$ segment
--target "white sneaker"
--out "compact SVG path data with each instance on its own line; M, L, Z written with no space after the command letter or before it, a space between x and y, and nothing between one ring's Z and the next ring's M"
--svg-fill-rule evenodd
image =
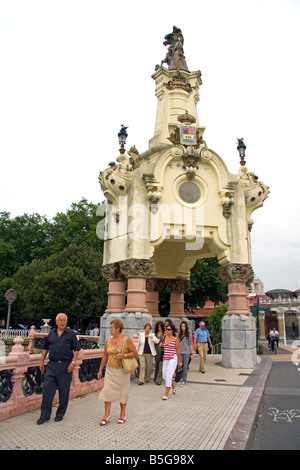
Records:
M186 384L186 382L182 381L181 386L182 387L184 387Z

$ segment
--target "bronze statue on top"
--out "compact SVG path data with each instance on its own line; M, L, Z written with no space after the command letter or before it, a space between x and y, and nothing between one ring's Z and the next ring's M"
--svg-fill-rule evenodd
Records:
M169 45L167 53L165 59L161 61L161 67L164 62L168 65L169 70L183 70L188 71L188 68L185 59L183 48L184 39L181 30L175 26L173 26L173 32L166 35L164 43L165 46Z

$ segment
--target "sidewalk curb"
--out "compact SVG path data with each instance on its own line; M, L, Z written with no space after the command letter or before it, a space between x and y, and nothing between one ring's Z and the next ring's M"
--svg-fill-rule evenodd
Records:
M260 364L257 365L254 371L259 372L259 376L256 381L252 391L245 405L238 418L236 423L227 440L223 449L224 450L246 450L250 438L253 431L257 416L257 414L263 395L267 379L272 366L272 361L270 358L262 356Z

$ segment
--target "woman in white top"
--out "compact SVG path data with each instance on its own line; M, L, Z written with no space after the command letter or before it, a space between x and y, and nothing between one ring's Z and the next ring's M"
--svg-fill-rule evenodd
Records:
M151 375L152 371L152 361L156 354L156 350L155 346L159 341L154 334L150 333L151 326L148 322L144 326L145 332L141 333L138 338L137 349L139 361L140 368L139 373L139 380L138 385L142 385L146 382L150 382Z

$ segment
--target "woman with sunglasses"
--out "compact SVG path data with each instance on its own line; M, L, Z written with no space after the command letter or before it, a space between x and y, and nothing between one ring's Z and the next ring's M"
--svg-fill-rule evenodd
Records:
M169 393L172 387L172 393L175 394L176 390L175 388L176 386L175 382L172 382L173 377L177 366L182 367L180 351L180 343L178 339L175 334L175 326L168 320L168 325L165 329L165 337L162 346L164 350L163 361L163 377L166 383L165 393L162 400L168 400L169 396Z

